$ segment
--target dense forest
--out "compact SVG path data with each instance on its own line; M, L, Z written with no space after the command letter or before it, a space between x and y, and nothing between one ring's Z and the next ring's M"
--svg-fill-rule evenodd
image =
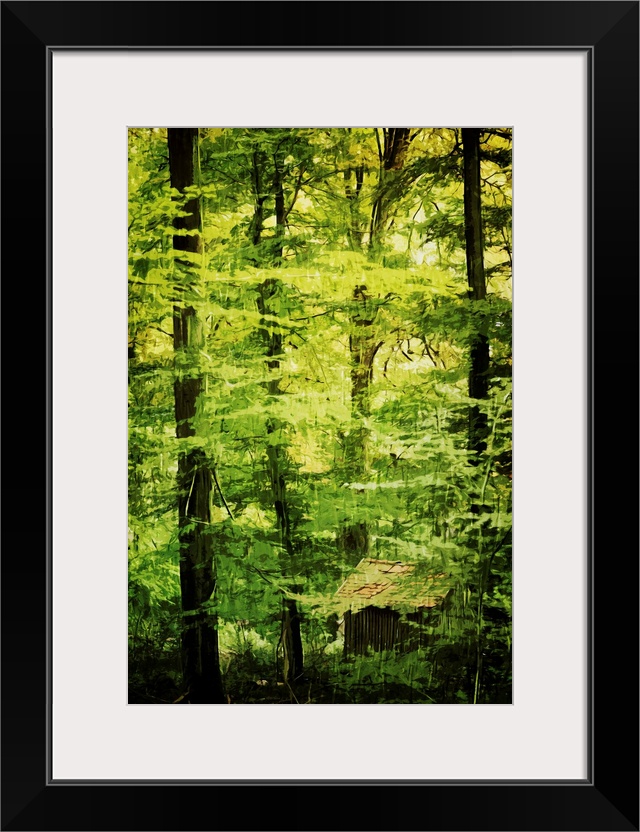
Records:
M511 703L511 372L511 145L510 128L130 128L128 324L129 420L129 702L154 704Z

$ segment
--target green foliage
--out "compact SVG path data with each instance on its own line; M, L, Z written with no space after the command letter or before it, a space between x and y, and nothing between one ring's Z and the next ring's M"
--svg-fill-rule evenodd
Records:
M180 567L178 554L176 473L179 449L201 448L215 473L211 526L217 577L216 610L225 683L231 702L510 702L511 644L511 447L510 142L501 136L485 133L482 168L488 293L485 302L469 301L465 266L462 175L459 130L414 130L401 167L385 171L380 153L386 136L374 129L201 129L201 194L204 201L204 258L194 255L188 272L175 263L188 255L173 250L173 221L185 208L170 187L165 129L129 130L129 569L130 685L142 701L172 701L180 695ZM344 605L335 592L361 556L353 541L356 529L365 529L369 557L414 564L417 577L446 572L452 590L428 622L428 645L417 650L345 655L341 622ZM295 598L301 613L306 672L295 691L282 683L281 619L284 599ZM173 395L175 377L202 379L192 438L176 440ZM479 402L468 398L470 344L481 329L488 335L491 351L489 395ZM173 355L173 308L192 305L204 327L204 348ZM469 408L475 405L487 416L487 448L477 459L468 450ZM286 488L290 539L283 539L271 479L274 453ZM384 216L375 247L370 236L375 205ZM272 287L267 310L259 306L266 283ZM353 392L358 371L366 378L363 393ZM371 349L371 362L363 371L365 350ZM276 355L267 353L265 344L279 345Z

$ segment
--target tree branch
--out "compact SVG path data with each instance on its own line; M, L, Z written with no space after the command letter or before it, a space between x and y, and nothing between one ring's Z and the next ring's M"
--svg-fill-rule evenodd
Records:
M222 501L225 508L231 520L235 520L234 519L233 515L227 503L220 486L217 476L216 469L212 467L212 474L214 482Z

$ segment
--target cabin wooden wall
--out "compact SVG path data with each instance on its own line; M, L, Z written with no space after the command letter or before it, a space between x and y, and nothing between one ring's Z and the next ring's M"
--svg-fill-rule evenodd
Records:
M344 653L362 655L370 648L376 651L393 650L404 652L426 645L426 635L420 626L423 622L423 615L420 610L405 616L411 623L401 620L400 614L395 610L370 606L354 613L346 611L344 617Z

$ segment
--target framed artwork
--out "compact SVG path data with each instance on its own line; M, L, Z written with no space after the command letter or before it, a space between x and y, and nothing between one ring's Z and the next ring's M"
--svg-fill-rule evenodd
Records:
M6 307L25 348L41 334L42 382L18 360L10 391L24 390L25 423L11 435L44 436L41 424L29 428L32 391L42 387L47 417L40 490L29 466L10 494L47 519L36 546L24 522L4 556L3 829L295 829L638 830L637 707L637 543L629 534L629 390L637 309L638 2L205 3L3 2L5 289L16 294ZM40 298L39 326L24 325L24 316ZM621 736L633 753L620 757Z

